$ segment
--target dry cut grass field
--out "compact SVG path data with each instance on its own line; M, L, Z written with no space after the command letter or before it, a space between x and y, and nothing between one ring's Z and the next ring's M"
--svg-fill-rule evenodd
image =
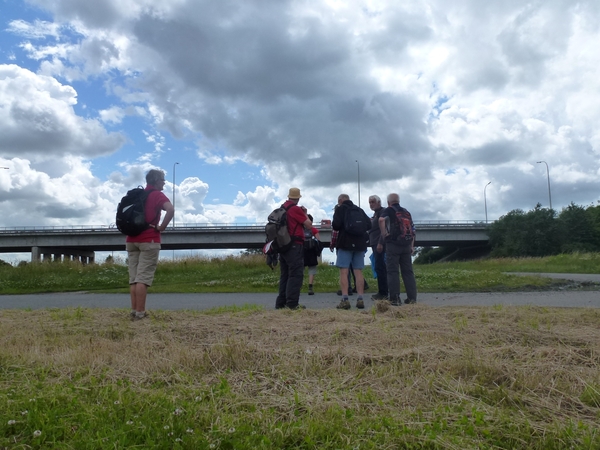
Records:
M432 308L420 304L393 308L383 303L365 312L328 310L268 311L253 308L214 312L154 312L148 320L129 322L126 311L73 309L36 311L0 311L0 448L202 448L243 449L247 448L352 449L438 448L443 449L489 448L566 449L600 447L600 311L593 309L506 307Z

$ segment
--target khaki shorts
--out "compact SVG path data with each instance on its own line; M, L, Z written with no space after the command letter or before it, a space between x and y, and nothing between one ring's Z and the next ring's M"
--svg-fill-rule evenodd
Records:
M128 256L129 284L142 283L148 286L152 285L161 247L161 243L153 243L143 242L139 243L133 242L126 242L126 248Z
M317 274L317 266L308 266L308 274L313 276Z

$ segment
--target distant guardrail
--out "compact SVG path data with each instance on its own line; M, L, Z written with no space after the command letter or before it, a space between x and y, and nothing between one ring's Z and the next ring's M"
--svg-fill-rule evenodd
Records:
M49 225L35 226L0 227L0 233L8 233L31 232L39 231L42 232L67 232L71 231L80 232L100 232L104 231L111 232L118 231L113 223L109 225L75 225L53 226ZM185 223L174 226L169 226L166 230L178 230L215 229L235 229L239 230L243 229L252 230L263 229L266 224L246 223ZM428 221L414 221L416 229L423 228L464 227L484 227L491 224L492 222L486 224L485 221L469 220L451 220L435 221L432 220ZM330 227L323 227L318 224L314 224L317 229L330 229Z

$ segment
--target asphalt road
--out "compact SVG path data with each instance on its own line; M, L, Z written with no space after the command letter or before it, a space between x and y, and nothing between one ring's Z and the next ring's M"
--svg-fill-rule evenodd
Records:
M559 290L557 291L499 293L419 293L418 303L430 306L481 306L504 305L532 305L554 307L600 307L600 291ZM129 294L98 294L82 292L68 293L36 294L26 295L0 295L0 309L33 309L79 307L90 308L130 308ZM231 294L225 293L187 294L155 293L149 292L147 303L148 310L156 309L163 310L200 310L226 306L250 304L262 305L266 308L274 308L276 293ZM311 309L335 308L341 298L334 293L317 293L313 296L309 296L305 293L301 294L300 303ZM600 283L600 274L539 274L541 276L583 282ZM370 299L371 293L366 293L365 298L365 305L368 309L372 304ZM356 295L349 297L354 308Z

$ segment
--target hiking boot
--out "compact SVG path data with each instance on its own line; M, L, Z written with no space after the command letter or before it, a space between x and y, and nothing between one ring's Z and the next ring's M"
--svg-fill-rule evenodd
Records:
M400 298L398 297L394 297L396 298L390 298L390 304L393 306L402 306L402 302Z
M308 291L308 295L313 295L315 294L313 288L311 287L309 287Z
M384 300L388 300L388 296L383 294L377 293L373 295L372 294L371 298L373 301Z
M407 298L404 303L407 304L415 304L417 302L416 299L409 299Z
M351 309L351 306L349 301L347 300L343 300L335 307L338 309L344 309L346 310Z
M294 310L302 310L306 309L306 306L304 305L299 304L293 307L289 307L289 309Z
M360 309L364 309L364 303L363 299L358 299L356 305L357 308Z

